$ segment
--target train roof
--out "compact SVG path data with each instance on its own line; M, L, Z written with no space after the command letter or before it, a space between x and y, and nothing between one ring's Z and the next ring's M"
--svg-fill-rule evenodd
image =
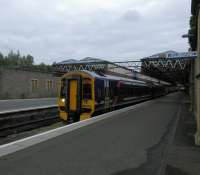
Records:
M142 85L140 84L144 85L147 85L145 81L136 80L128 78L118 76L114 75L104 74L103 73L99 74L95 72L91 72L86 70L82 71L88 74L93 77L103 79L116 80L121 81L119 80L124 81L126 81L139 84Z

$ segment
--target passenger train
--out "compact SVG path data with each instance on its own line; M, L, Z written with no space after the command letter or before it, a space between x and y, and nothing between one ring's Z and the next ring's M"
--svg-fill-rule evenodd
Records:
M59 111L61 120L71 123L89 118L100 112L110 111L121 107L126 105L130 105L137 102L144 101L158 96L165 95L166 91L165 87L160 85L152 84L142 81L135 80L130 78L125 78L120 76L86 71L78 71L74 72L66 73L61 79L60 94L58 102L59 107Z

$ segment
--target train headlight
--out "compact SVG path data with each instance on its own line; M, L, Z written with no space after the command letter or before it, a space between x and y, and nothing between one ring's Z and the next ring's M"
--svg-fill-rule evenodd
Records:
M65 103L65 99L63 98L60 100L64 103Z

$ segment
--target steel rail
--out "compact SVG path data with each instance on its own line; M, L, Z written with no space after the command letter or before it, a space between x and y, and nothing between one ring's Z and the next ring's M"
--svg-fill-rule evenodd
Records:
M12 134L24 131L29 130L36 128L53 123L59 121L58 113L58 109L57 106L50 106L46 107L42 107L23 110L17 111L11 111L4 113L0 113L0 137L4 137Z

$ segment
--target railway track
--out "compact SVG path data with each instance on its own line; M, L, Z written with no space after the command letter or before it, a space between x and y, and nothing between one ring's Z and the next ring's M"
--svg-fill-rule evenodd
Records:
M54 123L58 122L59 120L58 114L58 110L57 106L43 106L45 107L34 108L30 108L21 110L9 111L1 112L0 115L0 137L4 137L9 135L18 133L20 132L29 130L48 125Z
M8 111L0 112L0 137L2 138L10 135L15 134L22 132L27 131L41 127L51 125L51 124L59 122L58 110L58 106L54 105L52 106L45 106L37 108L25 108L27 109ZM130 106L130 103L129 105L125 105L117 108L114 110ZM132 103L131 105L136 105L134 104L140 103L148 100L141 100L143 101ZM99 113L94 116L102 114L103 112Z

